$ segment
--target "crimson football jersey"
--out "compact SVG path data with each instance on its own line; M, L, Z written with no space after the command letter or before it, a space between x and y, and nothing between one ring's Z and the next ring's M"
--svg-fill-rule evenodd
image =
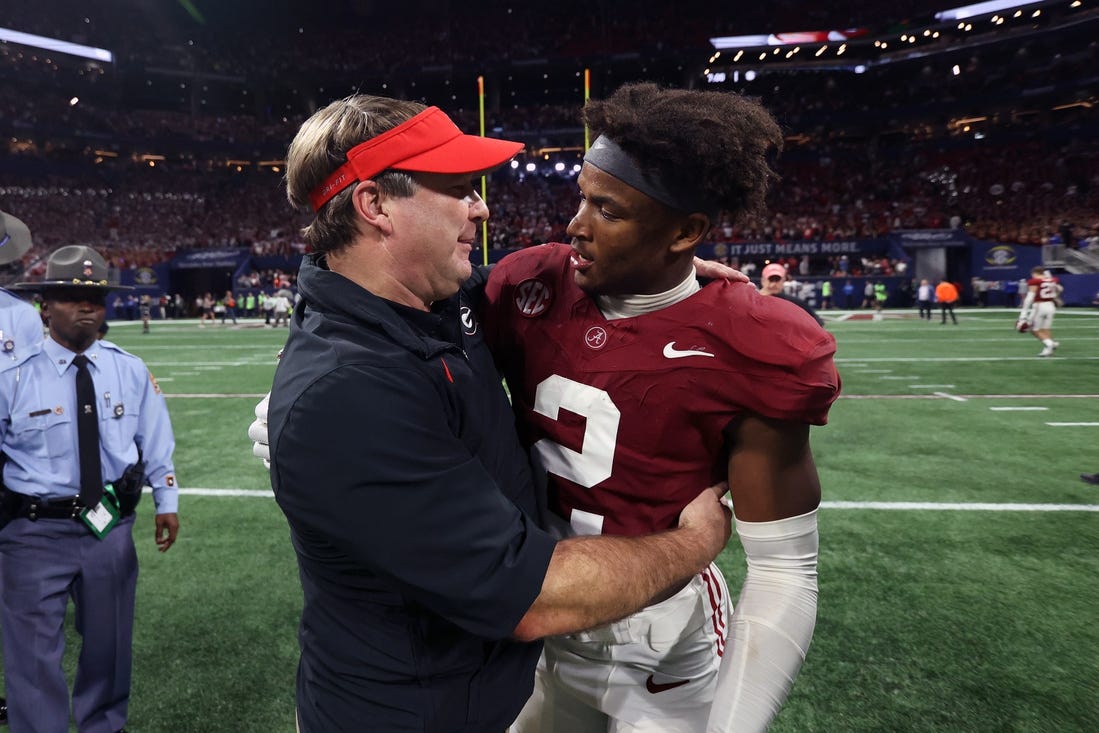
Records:
M1036 292L1034 302L1041 302L1054 301L1059 294L1058 279L1050 276L1049 278L1030 278L1027 282L1028 289L1035 286Z
M749 412L776 419L823 425L841 384L833 362L836 341L801 308L778 298L761 296L750 283L712 282L682 302L636 317L608 320L574 282L569 246L549 243L509 255L493 269L488 281L483 321L487 338L509 385L522 439L549 474L549 506L580 534L638 535L676 527L681 510L704 488L725 478L724 430L740 413Z

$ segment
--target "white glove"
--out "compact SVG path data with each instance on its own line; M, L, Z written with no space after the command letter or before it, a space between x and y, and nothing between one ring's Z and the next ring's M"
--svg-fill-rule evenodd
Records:
M270 456L268 426L267 420L270 392L255 406L256 419L249 425L248 433L249 439L253 440L253 455L262 459L266 468L270 470Z

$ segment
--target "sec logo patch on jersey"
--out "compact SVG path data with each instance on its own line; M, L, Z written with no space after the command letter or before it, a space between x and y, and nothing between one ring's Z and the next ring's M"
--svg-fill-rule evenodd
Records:
M533 318L540 316L548 310L553 300L553 293L549 286L539 279L532 278L520 282L515 289L514 303L519 313L524 317Z

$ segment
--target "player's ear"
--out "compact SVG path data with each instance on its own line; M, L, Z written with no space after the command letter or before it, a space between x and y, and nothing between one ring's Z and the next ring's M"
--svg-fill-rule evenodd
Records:
M677 253L691 251L699 245L709 231L711 225L710 218L704 214L696 212L681 218L676 238L670 250Z

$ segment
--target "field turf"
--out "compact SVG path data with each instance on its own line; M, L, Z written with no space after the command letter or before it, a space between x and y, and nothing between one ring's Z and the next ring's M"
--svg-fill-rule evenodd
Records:
M922 321L909 312L893 311L877 323L862 313L825 312L845 387L827 426L813 429L812 439L822 487L819 624L805 665L773 732L1050 732L1099 730L1099 488L1080 481L1079 474L1099 472L1099 311L1062 310L1053 325L1061 345L1054 358L1038 358L1039 342L1012 329L1016 311L959 309L959 325ZM113 323L109 338L144 358L167 395L176 437L175 465L182 487L180 540L166 555L154 551L151 499L142 502L135 531L140 561L130 733L293 732L293 691L301 594L285 521L270 496L266 471L252 455L246 432L255 403L269 387L285 331L248 325L199 329L194 321L154 322L152 334L142 335L138 323ZM735 594L743 575L743 555L735 539L719 560ZM71 677L79 641L69 620L66 664Z

